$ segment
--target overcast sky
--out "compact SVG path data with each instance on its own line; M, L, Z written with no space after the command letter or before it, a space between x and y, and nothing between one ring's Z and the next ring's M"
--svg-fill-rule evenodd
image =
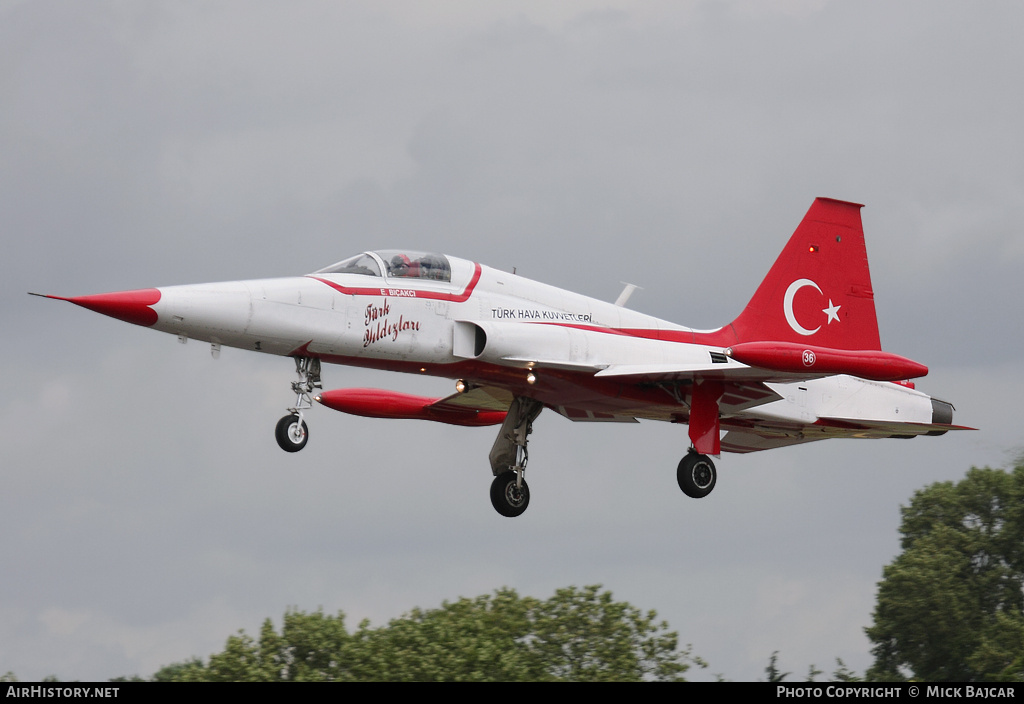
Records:
M802 675L811 663L831 673L836 656L860 672L871 662L866 636L881 570L898 551L899 507L930 482L960 478L971 465L1006 466L1022 448L1024 211L1024 6L1019 3L779 1L633 2L63 2L0 0L0 584L0 668L23 679L149 676L162 665L221 650L228 635L294 608L345 612L378 625L411 609L508 586L545 599L558 587L599 583L640 608L657 610L711 667L694 678L758 679L776 649L781 669ZM574 424L548 410L538 419L530 448L531 507L519 520L502 519L490 506L488 452L496 430L357 418L314 408L307 449L287 456L274 443L273 426L293 400L291 360L189 343L25 292L76 295L173 284L303 274L366 249L401 246L450 253L609 301L627 281L641 285L629 307L686 325L717 328L740 311L816 195L861 202L883 347L931 366L917 388L956 404L956 421L982 430L911 440L831 441L742 456L723 455L715 493L696 502L676 488L675 466L689 444L684 426ZM451 381L329 367L324 387L371 386L442 396L453 391Z

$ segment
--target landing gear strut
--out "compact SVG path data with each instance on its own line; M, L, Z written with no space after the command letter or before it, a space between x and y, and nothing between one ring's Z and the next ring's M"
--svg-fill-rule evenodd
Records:
M715 466L711 459L705 455L700 454L691 448L688 453L680 462L677 469L677 481L682 491L691 498L703 498L711 492L716 484L717 474Z
M532 431L532 424L543 408L540 402L524 397L516 397L511 405L490 453L489 458L495 477L491 485L490 494L492 505L499 514L506 517L517 517L525 511L529 504L530 494L528 486L523 476L528 460L528 436Z
M301 379L291 384L293 392L297 395L295 406L287 409L290 413L279 420L276 427L275 436L280 447L287 452L297 452L305 447L308 440L308 429L303 417L306 410L312 408L312 391L321 388L320 371L321 367L319 358L305 357L295 357L296 372Z

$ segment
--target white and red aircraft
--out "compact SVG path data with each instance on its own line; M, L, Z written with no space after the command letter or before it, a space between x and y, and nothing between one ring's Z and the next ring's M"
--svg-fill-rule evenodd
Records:
M703 498L716 486L716 468L708 456L728 452L744 453L830 438L908 438L964 428L952 424L953 406L916 390L909 379L927 375L927 366L881 350L859 205L820 197L813 204L745 309L732 323L715 330L694 330L624 308L631 286L613 303L604 302L451 256L392 250L365 252L306 276L166 287L59 299L131 323L211 343L215 357L223 345L294 358L299 381L292 383L297 402L277 424L276 439L286 452L302 450L308 439L306 416L314 399L326 407L362 416L430 420L466 426L501 425L489 458L494 478L489 495L501 516L516 517L526 510L530 493L524 478L528 438L537 415L546 407L574 421L635 422L646 419L688 424L692 446L677 466L678 486L690 497ZM344 389L321 392L321 361L457 379L455 395L436 399L377 389Z

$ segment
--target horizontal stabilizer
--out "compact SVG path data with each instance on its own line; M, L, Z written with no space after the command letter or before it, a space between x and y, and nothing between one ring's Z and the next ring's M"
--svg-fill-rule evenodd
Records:
M913 423L878 420L871 420L825 417L820 417L814 427L830 428L840 432L842 437L876 438L895 437L911 437L921 435L942 435L951 430L977 430L974 428L946 423Z

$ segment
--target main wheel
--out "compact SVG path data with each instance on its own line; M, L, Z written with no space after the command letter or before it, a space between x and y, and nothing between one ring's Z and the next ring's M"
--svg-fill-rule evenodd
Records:
M308 440L308 429L306 423L300 420L298 415L292 414L283 417L278 421L275 432L276 439L280 447L287 452L297 452L304 448Z
M682 491L691 498L703 498L712 491L716 483L717 475L714 463L706 456L690 451L680 462L677 469L677 481Z
M522 514L528 506L530 498L529 489L525 479L521 482L521 486L517 486L517 474L513 471L507 471L500 474L493 480L490 490L492 504L498 513L506 517L516 517Z

